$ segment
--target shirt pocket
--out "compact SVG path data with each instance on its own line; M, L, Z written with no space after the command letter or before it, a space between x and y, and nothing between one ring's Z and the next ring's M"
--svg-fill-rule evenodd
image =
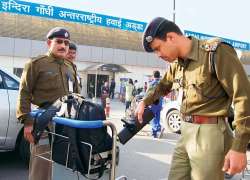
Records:
M206 78L202 76L195 76L197 77L193 77L187 81L187 94L192 102L200 102L207 98L205 97L207 96L205 92L208 87L208 84Z
M39 89L44 90L52 90L60 88L60 78L59 73L55 72L47 71L43 72L42 71L39 77L38 83Z

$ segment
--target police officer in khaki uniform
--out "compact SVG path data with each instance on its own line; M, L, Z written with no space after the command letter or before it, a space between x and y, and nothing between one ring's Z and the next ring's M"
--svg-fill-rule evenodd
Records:
M149 90L143 101L140 102L136 111L140 123L145 106L151 104L161 96L167 94L173 89L179 89L182 99L181 112L183 116L183 120L181 130L181 137L175 149L168 180L224 180L224 172L231 174L240 173L247 165L246 151L250 136L250 83L234 49L229 45L225 43L217 43L184 36L178 26L174 23L163 18L159 17L151 21L145 31L143 37L143 46L146 52L153 52L165 61L171 63L170 68L157 86L153 89ZM235 110L235 137L233 137L227 122L230 107L233 102ZM214 53L214 63L216 74L212 74L211 52Z
M35 153L42 153L49 150L49 148L47 144L39 146L34 145L34 139L32 135L33 121L29 114L31 110L31 104L35 105L39 107L43 107L47 106L51 104L60 97L69 93L69 91L74 92L78 92L77 86L75 85L77 81L76 78L76 73L72 70L72 66L64 60L69 48L70 38L69 32L65 29L60 27L56 27L51 30L47 35L47 44L49 49L46 55L39 56L28 61L25 66L21 79L19 94L17 102L17 109L16 113L17 117L24 125L24 137L32 144L31 151L30 163L29 172L29 180L51 180L51 164L47 161L40 158L35 157Z
M75 63L74 63L76 60L77 52L77 48L76 44L75 44L71 42L70 42L69 46L69 50L66 56L66 58L73 68L73 69L77 75L78 85L79 92L81 92L81 90L80 90L82 87L81 79L78 73L77 72L77 67Z

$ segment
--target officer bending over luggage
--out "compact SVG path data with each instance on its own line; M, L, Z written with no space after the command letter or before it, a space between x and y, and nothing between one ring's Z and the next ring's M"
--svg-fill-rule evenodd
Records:
M197 39L193 37L185 37L179 28L175 23L160 17L158 17L149 23L143 35L143 46L146 52L152 52L167 62L171 63L170 67L164 77L154 89L148 92L144 99L139 104L137 110L138 120L142 123L142 115L144 111L144 107L151 104L160 97L171 91L171 89L178 89L182 97L182 101L181 112L183 116L183 120L181 130L181 137L175 149L168 180L224 180L224 172L231 174L240 173L246 166L247 161L246 152L250 137L250 83L241 63L240 62L234 49L229 45L225 43ZM227 122L227 118L232 102L235 109L235 121L236 127L234 138ZM211 74L211 53L214 53L216 75Z

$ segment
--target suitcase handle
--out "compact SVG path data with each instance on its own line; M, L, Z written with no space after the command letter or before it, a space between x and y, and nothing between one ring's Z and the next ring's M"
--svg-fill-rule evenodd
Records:
M75 128L89 128L87 129L96 128L100 128L104 126L103 120L86 121L83 121L66 118L60 117L53 117L52 121L56 123L64 125Z

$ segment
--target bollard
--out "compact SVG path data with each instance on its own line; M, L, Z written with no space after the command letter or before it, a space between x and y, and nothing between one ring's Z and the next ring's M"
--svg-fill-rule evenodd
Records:
M110 98L107 97L106 100L106 104L105 111L106 117L109 117L110 115Z

